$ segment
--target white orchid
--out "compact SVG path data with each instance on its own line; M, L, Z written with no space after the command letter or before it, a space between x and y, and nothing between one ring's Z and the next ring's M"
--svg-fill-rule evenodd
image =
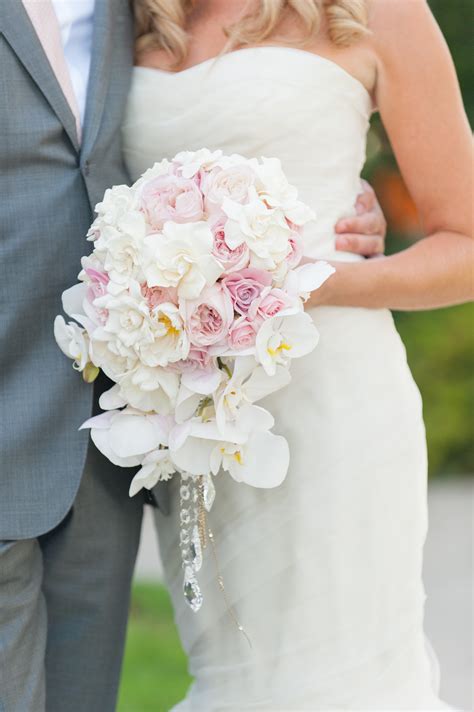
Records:
M90 419L82 425L81 429L90 428L92 439L99 451L115 464L123 467L142 466L131 482L129 495L133 496L143 488L151 489L160 481L166 481L177 471L172 455L173 451L183 446L189 432L189 425L177 425L173 418L154 414L148 414L128 407L123 410L112 410ZM108 399L103 399L101 404L119 402L120 398L108 391Z
M177 470L170 456L169 450L165 449L157 449L148 454L144 459L141 468L134 477L131 482L128 496L132 497L144 488L151 490L159 481L168 481Z
M92 439L98 449L115 464L125 467L151 462L155 459L150 454L161 448L168 448L170 453L182 446L191 430L189 424L177 424L173 417L160 415L155 413L146 413L128 406L122 410L111 410L89 419L82 425L80 429L90 429Z
M248 405L241 409L234 427L227 426L224 436L214 422L204 423L196 421L192 423L189 434L182 446L173 453L173 461L179 469L192 475L207 474L211 471L215 476L221 467L231 475L237 482L244 482L252 486L266 488L279 486L285 477L288 469L289 459L289 451L287 441L282 437L269 432L274 423L272 415L260 407Z
M298 192L296 188L289 183L283 170L279 159L275 158L262 158L256 169L259 177L262 183L261 195L269 206L281 209L289 220L296 225L301 226L312 220L316 217L314 212L298 199Z
M185 299L192 299L198 297L206 285L211 286L222 273L222 267L212 254L214 242L213 234L206 222L186 223L182 224L167 222L163 228L163 234L158 235L154 234L148 235L145 239L145 247L142 257L142 267L149 287L159 286L177 288L179 296Z
M311 292L321 287L324 282L335 272L335 268L325 261L315 261L306 263L289 271L284 286L286 292L292 296L306 300L309 296Z
M91 437L98 450L108 458L113 463L123 467L129 467L141 464L144 456L166 442L168 435L163 416L143 413L128 406L123 410L114 410L105 412L86 421L80 429L91 429Z
M57 343L62 352L69 358L73 360L73 367L78 371L82 372L90 361L89 346L89 339L86 330L73 322L66 323L63 317L59 315L55 318L54 325L54 335Z
M216 424L222 434L226 433L228 423L237 423L242 406L255 403L287 385L290 381L291 377L288 369L278 365L274 376L270 377L262 367L258 365L254 357L236 357L232 374L216 391L214 396Z
M315 348L319 340L319 334L310 316L304 312L291 313L292 310L287 310L264 322L257 333L256 342L256 352L257 360L269 376L275 376L278 365L288 366L291 359L305 356Z

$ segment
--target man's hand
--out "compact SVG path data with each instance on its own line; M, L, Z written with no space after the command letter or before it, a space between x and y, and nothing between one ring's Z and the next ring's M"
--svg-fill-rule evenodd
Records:
M381 256L385 250L386 221L373 189L366 181L362 181L364 190L358 197L356 203L356 216L343 218L337 222L335 229L337 234L336 245L337 250L356 253L368 257Z

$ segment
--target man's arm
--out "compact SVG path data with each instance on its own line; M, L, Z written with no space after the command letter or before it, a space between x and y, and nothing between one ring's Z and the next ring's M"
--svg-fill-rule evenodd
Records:
M336 249L341 251L352 252L368 257L380 256L385 250L385 240L387 225L385 218L373 189L368 182L363 181L363 192L358 196L355 207L356 215L352 217L343 218L337 222L335 229L337 234L336 243Z

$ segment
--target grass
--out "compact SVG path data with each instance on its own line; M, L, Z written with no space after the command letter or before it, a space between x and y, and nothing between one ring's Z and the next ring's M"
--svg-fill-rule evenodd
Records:
M191 680L186 669L186 658L179 641L173 618L171 603L167 592L161 585L150 583L138 583L134 587L122 678L117 712L167 712L180 700L184 697Z

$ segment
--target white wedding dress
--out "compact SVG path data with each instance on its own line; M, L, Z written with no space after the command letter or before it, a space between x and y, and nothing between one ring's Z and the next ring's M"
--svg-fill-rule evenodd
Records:
M174 708L178 712L341 710L434 710L447 708L437 697L435 666L423 634L422 550L427 528L425 437L420 396L408 368L405 351L388 310L326 307L310 311L321 334L319 347L309 356L293 361L291 385L261 403L275 415L275 430L290 441L291 461L287 479L279 489L265 491L238 484L222 473L216 479L217 498L210 516L228 597L251 640L252 648L229 619L209 550L199 577L204 596L202 610L193 614L183 599L179 546L179 479L171 481L172 516L157 515L160 549L180 635L195 680L185 700ZM299 188L300 197L317 211L317 224L304 235L308 257L350 261L361 258L334 251L334 224L339 217L351 214L360 186L371 100L364 86L336 63L301 50L279 47L241 49L175 74L136 67L124 127L125 155L133 180L154 162L180 151L205 147L250 156L279 156L288 179Z

